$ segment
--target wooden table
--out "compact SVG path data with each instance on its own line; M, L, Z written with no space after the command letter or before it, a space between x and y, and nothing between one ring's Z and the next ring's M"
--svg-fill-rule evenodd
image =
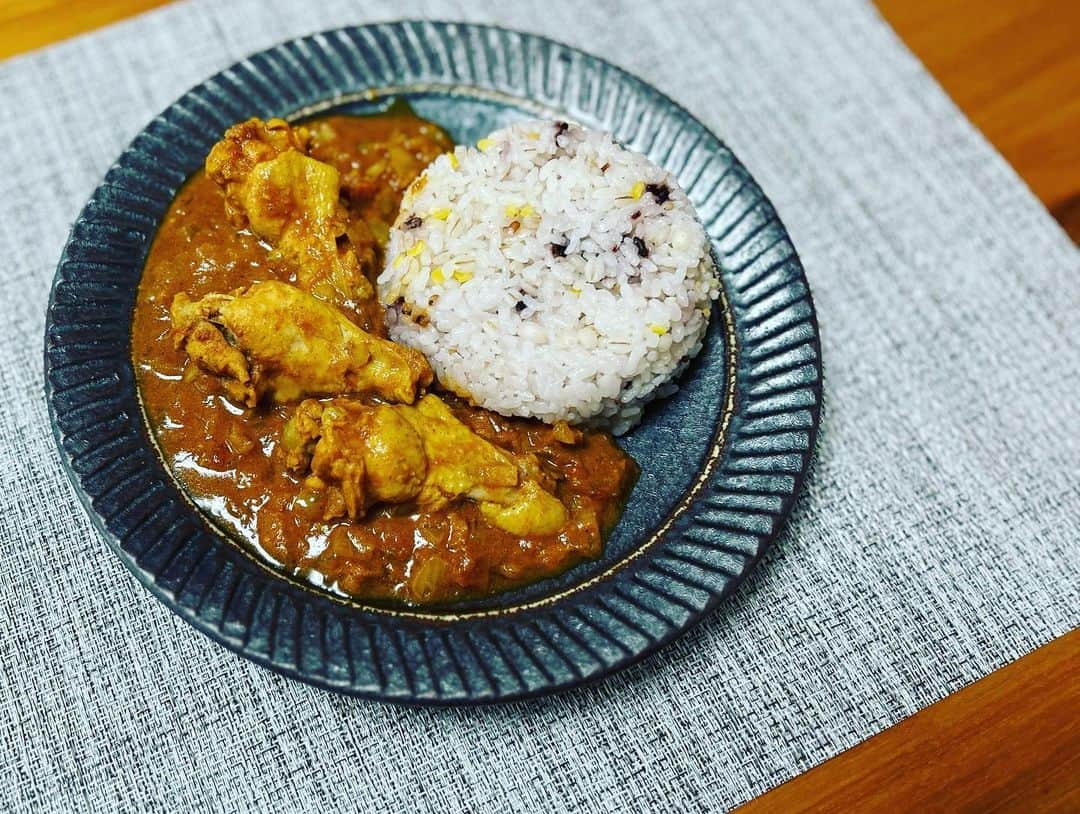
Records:
M747 814L814 811L1080 812L1080 631L1074 631L749 803L741 811ZM999 150L1076 241L1080 236L1080 3L1067 0L878 0L879 9L961 108ZM0 10L0 58L36 48L163 4L170 0L7 0Z

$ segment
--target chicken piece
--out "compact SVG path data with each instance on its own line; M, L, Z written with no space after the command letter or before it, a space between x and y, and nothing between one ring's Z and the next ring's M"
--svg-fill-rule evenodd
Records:
M336 308L288 284L266 280L236 294L210 294L195 302L183 292L174 297L171 313L175 343L203 370L221 378L226 394L236 402L252 408L264 395L277 402L295 401L308 396L371 393L389 401L412 403L420 390L432 382L432 371L424 356L415 350L366 333Z
M522 536L555 534L569 521L566 507L539 483L537 461L529 456L512 454L488 442L463 425L440 398L427 394L414 406L368 405L341 398L327 403L304 401L283 428L282 445L288 467L299 474L310 473L306 485L313 489L339 489L343 500L327 500L326 520L344 514L355 520L376 503L412 503L422 510L438 509L463 496L476 502L485 518L497 528Z
M230 219L243 224L247 222L242 203L234 197L246 176L259 164L273 159L287 152L293 151L305 153L308 147L309 137L305 128L294 128L282 119L275 118L264 121L254 117L228 129L221 140L211 149L206 162L206 173L224 188L226 200L226 212Z
M340 201L340 174L335 167L307 156L308 134L301 128L293 128L281 119L262 120L252 119L230 128L209 153L205 165L208 176L224 188L227 214L232 222L251 231L274 247L271 259L281 262L295 273L298 287L335 304L350 305L373 298L374 291L347 236L348 216Z

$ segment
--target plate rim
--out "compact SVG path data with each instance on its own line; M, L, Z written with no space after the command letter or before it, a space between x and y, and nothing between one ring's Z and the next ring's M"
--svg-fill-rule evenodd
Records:
M408 704L480 704L526 698L588 684L640 661L695 625L744 580L781 531L802 488L816 444L821 411L822 371L819 331L810 289L798 255L770 202L744 167L721 140L683 107L636 76L604 60L550 38L490 25L445 21L401 20L390 22L341 27L282 42L244 58L192 88L152 120L123 151L76 220L59 262L50 292L45 331L45 391L51 426L63 467L88 515L113 551L151 594L200 632L242 656L286 676L337 692ZM344 631L341 641L346 653L345 671L332 671L327 650L327 616L349 615L349 626L373 624L369 613L345 602L344 607L319 589L305 588L256 560L250 552L242 552L264 570L257 580L255 571L238 567L221 552L241 552L241 547L219 539L205 548L192 567L192 572L209 558L223 562L197 604L190 606L181 601L192 574L178 589L171 589L163 578L181 550L191 548L191 541L180 540L199 524L181 516L146 547L137 548L132 537L149 533L141 530L148 521L145 516L126 532L116 521L123 508L107 519L102 497L131 476L118 474L119 479L99 488L100 475L122 457L145 457L145 451L121 445L110 451L113 436L82 446L71 441L79 433L64 429L64 413L75 404L75 410L87 410L95 418L90 428L95 431L109 420L108 407L129 402L124 398L125 386L138 395L134 379L125 382L121 371L109 370L104 394L96 401L96 379L66 381L64 371L78 364L67 359L64 336L73 323L60 318L66 308L77 314L79 309L57 295L63 285L77 286L78 277L69 276L65 266L98 262L92 258L100 255L108 267L110 252L131 251L129 228L134 234L145 228L137 264L139 273L163 211L148 219L135 208L123 210L124 218L108 217L108 206L116 207L126 192L138 198L138 191L129 187L138 183L137 158L145 158L145 146L140 140L152 139L168 148L168 141L160 135L163 130L182 140L185 126L169 119L196 101L212 115L229 109L229 105L207 107L203 95L221 94L229 82L244 87L237 77L242 71L257 72L259 62L273 64L278 72L291 66L310 74L312 69L296 58L324 48L320 59L329 60L342 53L326 54L327 44L334 38L351 42L370 69L373 57L362 49L373 46L383 37L382 66L394 69L394 60L404 54L409 65L422 57L415 44L433 36L440 43L448 60L455 42L466 39L490 60L492 39L504 43L516 39L523 49L536 48L543 61L546 84L548 67L558 68L560 62L589 66L589 70L618 82L617 95L630 88L630 99L641 98L675 120L681 120L680 127L696 129L698 133L693 149L703 140L712 141L723 154L727 165L721 179L734 172L741 184L728 202L750 198L754 201L739 218L740 222L749 212L762 213L761 234L774 235L777 240L753 259L755 263L777 246L788 250L770 274L780 273L781 282L756 300L739 303L746 312L740 321L734 305L730 305L732 319L736 321L731 337L725 339L725 353L731 353L736 365L724 371L741 398L737 416L744 417L747 408L768 397L746 392L759 385L748 382L741 351L745 339L737 333L751 324L762 326L801 309L793 326L802 328L805 336L796 347L809 349L808 359L795 359L796 368L783 367L785 374L797 369L803 378L761 392L778 394L779 403L765 419L805 413L809 420L791 432L801 438L789 449L779 448L778 456L794 457L797 461L774 473L791 486L772 496L780 498L776 510L762 513L773 517L765 532L717 528L714 535L721 537L726 533L757 539L752 551L741 552L742 566L716 583L699 586L701 563L689 564L668 576L684 588L666 587L671 603L685 611L672 621L639 599L628 602L631 609L608 607L607 631L594 619L582 615L579 600L560 599L543 611L555 613L564 604L579 612L575 623L562 623L545 634L536 619L526 619L536 630L536 638L526 643L510 624L504 639L492 632L480 637L472 628L462 634L464 646L472 652L465 661L448 647L451 638L447 635L440 658L458 675L460 689L449 693L434 665L431 638L442 639L442 635L420 637L423 630L449 631L458 623L454 620L426 621L380 613L379 618L392 629L388 632L366 631L375 684L364 684L357 679L356 662L364 659L354 653L353 630ZM267 581L240 630L227 631L227 614L245 577L257 582ZM270 593L275 597L268 628L258 635L268 640L265 653L251 644L251 636L263 598ZM220 620L206 610L207 598L221 580L219 575L230 565L239 573L220 601ZM322 656L320 665L305 664L305 640L311 641L308 629L304 628L306 618L319 615L319 650ZM275 639L284 625L281 614L287 601L300 604L292 624L294 641L291 646L285 643L279 654ZM140 557L164 540L173 540L173 550L163 565L140 563ZM734 302L738 292L732 276L753 267L749 264L736 272L723 268L722 281L724 292ZM140 411L125 420L139 426L125 429L140 431L150 439L154 457L158 452ZM456 77L454 84L466 86L465 78L478 83L490 78L490 90L501 91L493 72L490 76ZM610 631L619 625L637 632L628 638L644 642L633 647ZM615 642L622 655L610 655L612 649L597 644L595 629ZM719 458L728 458L737 434L730 432L721 445ZM120 331L125 353L130 357L130 315ZM776 294L790 295L794 290L795 296L777 306L767 301ZM763 437L782 437L783 426L773 426ZM278 105L299 112L304 106L277 99ZM567 669L556 675L552 656L565 662ZM571 71L565 68L564 85L556 102L565 101L565 84ZM181 492L188 512L196 512L201 521L202 516ZM411 673L425 668L430 675L423 680ZM344 81L358 81L357 75L344 71ZM154 180L159 189L168 185L168 177ZM705 546L727 551L724 546L707 540ZM492 624L508 614L504 611L494 614ZM79 254L89 246L91 260ZM643 618L650 616L664 620L660 624ZM175 187L168 195L167 206L177 191ZM95 293L105 297L109 292L99 288ZM399 75L386 76L402 84ZM583 594L591 598L595 585ZM726 211L722 206L716 214L717 219ZM390 671L401 671L403 675L389 676ZM525 68L526 93L530 82ZM691 600L678 591L694 594ZM391 51L385 50L385 42L391 42ZM358 66L345 64L343 69L354 69ZM546 660L536 654L547 651ZM90 340L74 343L79 348ZM97 229L105 224L115 229ZM486 617L475 624L487 624ZM140 181L150 183L149 175ZM445 67L456 72L451 63ZM504 66L508 78L511 69Z

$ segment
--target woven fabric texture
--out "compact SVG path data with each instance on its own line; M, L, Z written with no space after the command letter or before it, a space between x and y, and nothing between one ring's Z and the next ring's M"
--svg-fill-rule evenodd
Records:
M0 303L0 722L0 810L48 811L436 810L497 811L723 810L790 778L1074 627L1080 622L1080 481L1080 344L1073 320L1080 309L1080 255L1003 160L985 143L866 2L860 0L761 2L543 3L241 0L183 3L0 66ZM258 669L194 632L141 589L96 535L59 466L42 395L42 332L49 282L71 222L111 162L145 123L185 89L256 49L322 28L406 16L493 22L555 37L626 67L674 97L729 143L772 198L804 261L820 315L826 378L826 407L816 465L791 524L742 590L690 634L635 668L571 694L494 708L416 710L339 697Z

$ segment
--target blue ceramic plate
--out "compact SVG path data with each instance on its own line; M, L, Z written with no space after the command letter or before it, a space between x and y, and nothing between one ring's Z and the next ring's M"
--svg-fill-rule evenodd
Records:
M685 630L738 585L777 534L799 489L813 449L820 407L821 368L814 308L799 259L771 205L732 152L685 110L640 80L595 57L546 39L491 27L448 23L401 22L336 30L279 45L238 63L190 91L151 122L121 155L78 218L59 264L48 309L45 352L46 391L61 456L89 512L116 553L152 593L193 626L246 658L301 680L348 693L405 702L472 703L537 695L588 682L638 660ZM722 269L723 294L702 353L681 381L679 393L651 406L642 425L621 441L643 469L626 511L599 559L527 588L441 610L385 609L335 597L273 570L244 547L219 535L182 492L158 456L141 409L129 350L131 317L142 266L159 222L178 189L229 125L252 116L304 117L318 112L375 112L401 97L464 143L526 115L573 119L603 129L673 172L698 209Z

